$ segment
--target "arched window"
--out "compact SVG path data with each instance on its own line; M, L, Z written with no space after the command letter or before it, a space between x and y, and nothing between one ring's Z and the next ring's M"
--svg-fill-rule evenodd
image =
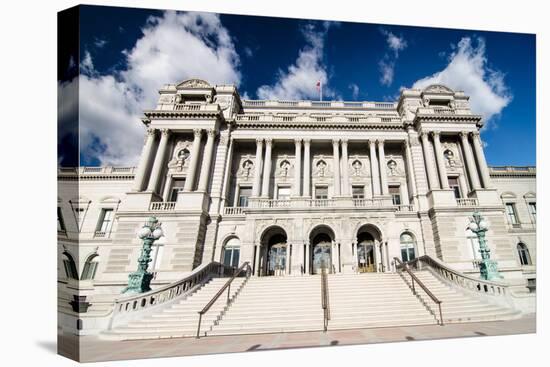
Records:
M525 244L521 242L517 244L518 257L519 255L521 265L531 265L531 260L528 248Z
M237 267L239 263L240 253L240 240L236 236L227 241L224 247L222 257L224 265L228 266Z
M72 256L66 251L62 253L64 257L63 259L63 263L65 271L67 278L72 279L78 279L78 272L75 261L74 260Z
M99 256L96 254L91 254L93 255L89 256L85 263L82 273L81 280L90 280L94 279L96 272L98 264Z
M401 234L400 239L401 257L403 262L414 260L416 256L415 251L416 243L413 235L409 232L405 232Z

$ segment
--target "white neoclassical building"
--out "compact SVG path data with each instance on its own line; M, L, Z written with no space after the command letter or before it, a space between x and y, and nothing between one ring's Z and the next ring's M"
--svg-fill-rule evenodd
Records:
M477 238L467 229L472 212L479 210L489 223L488 245L504 279L518 288L535 285L536 172L534 167L488 167L479 133L484 121L471 110L467 94L435 84L423 90L405 89L397 102L293 101L242 100L235 85L214 85L195 79L163 86L155 109L145 111L142 122L147 128L141 158L137 167L96 167L60 168L58 206L59 282L69 289L73 287L94 298L89 312L99 313L127 284L128 274L135 270L142 244L135 233L152 214L161 221L165 236L155 243L149 269L155 273L154 288L182 278L201 264L217 261L230 265L251 264L254 276L302 276L317 273L324 264L334 273L394 272L396 256L404 262L426 254L466 274L479 275Z

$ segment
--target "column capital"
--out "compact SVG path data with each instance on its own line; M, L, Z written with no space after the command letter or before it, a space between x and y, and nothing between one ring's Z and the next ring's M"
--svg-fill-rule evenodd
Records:
M303 139L304 145L309 145L311 143L311 139L309 138L305 138Z
M478 131L474 131L470 133L472 137L480 137L480 132Z
M202 135L202 129L198 128L194 129L193 128L193 132L194 138L200 138Z
M434 130L429 133L433 136L431 137L439 137L440 135L440 131L438 130Z
M377 144L380 146L384 146L385 140L382 138L380 138L376 140Z
M147 136L152 136L156 135L156 133L157 129L153 128L147 128L146 133Z
M206 131L209 138L212 137L212 138L216 137L217 133L217 130L212 128L208 129Z
M349 138L342 138L341 141L342 145L347 145L349 140L347 139Z
M427 132L423 131L419 133L420 138L424 141L427 141L429 132Z
M257 145L258 145L262 144L264 139L262 138L256 138L255 140Z
M302 138L295 138L294 141L296 145L301 144L302 142Z
M467 139L467 138L469 134L469 132L467 131L460 131L458 134L461 138L466 139Z
M160 129L162 137L163 136L167 136L167 137L171 134L171 130L170 129L162 128L164 129Z
M266 146L272 146L273 144L273 142L272 138L266 138L265 141Z
M340 143L340 139L339 138L335 138L331 140L333 141L332 142L333 146L336 145L338 145Z

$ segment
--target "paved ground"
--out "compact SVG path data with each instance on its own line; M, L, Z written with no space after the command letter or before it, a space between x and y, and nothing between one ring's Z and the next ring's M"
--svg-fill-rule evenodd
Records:
M115 342L101 340L93 336L80 337L80 362L95 362L109 360L148 358L251 351L327 346L362 344L405 341L480 336L489 336L534 333L536 329L536 320L534 315L529 315L516 320L457 324L402 327L347 330L323 332L312 332L227 336L215 336L198 339L192 338L181 338ZM76 349L77 339L73 336L58 335L58 349L61 354L76 357L72 352Z

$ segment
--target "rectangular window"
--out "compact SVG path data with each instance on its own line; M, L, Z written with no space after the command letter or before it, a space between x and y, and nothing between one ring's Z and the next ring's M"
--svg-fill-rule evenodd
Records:
M169 202L173 202L177 201L178 194L182 191L183 191L185 184L185 178L174 178L172 182L172 188L170 193Z
M277 199L280 200L286 200L290 199L290 194L291 188L289 187L278 187L277 194Z
M530 293L532 293L536 292L536 279L534 278L530 278L532 279L527 279L528 282L527 287L528 288Z
M518 221L516 212L515 205L514 203L507 203L505 204L506 208L506 214L508 218L509 223L513 225L514 226L519 226L519 222Z
M393 205L401 205L401 200L400 187L398 186L389 186L389 194L391 195L392 199Z
M528 205L529 212L531 216L532 217L534 222L536 222L536 203L534 202L529 202Z
M62 214L61 208L59 207L57 207L57 228L58 232L66 232L66 229Z
M353 199L364 199L365 197L365 193L364 186L352 186L352 195Z
M100 218L96 229L96 234L100 233L104 235L110 233L112 225L113 217L113 209L109 208L105 208L101 210Z
M326 186L317 186L315 189L315 199L319 200L328 199L328 187Z
M460 199L461 198L461 194L460 189L458 177L448 177L448 180L449 188L453 190L454 191L454 195L456 199Z
M237 206L242 207L247 207L248 205L248 200L249 198L252 194L252 188L250 187L240 187L239 190L239 194Z

